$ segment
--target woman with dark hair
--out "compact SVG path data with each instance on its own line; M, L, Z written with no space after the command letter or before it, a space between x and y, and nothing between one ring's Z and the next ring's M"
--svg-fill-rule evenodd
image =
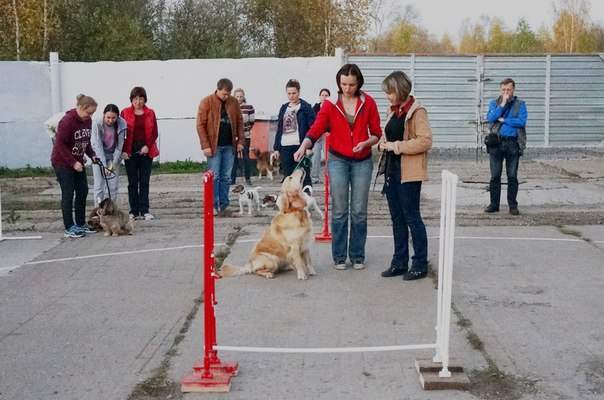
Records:
M98 107L96 102L91 96L79 95L77 99L77 107L66 112L64 116L59 122L51 156L51 162L61 189L61 204L63 221L65 229L64 237L78 238L82 237L87 233L95 232L85 224L85 210L88 187L85 168L84 154L96 161L96 155L90 144L91 132L91 117ZM75 224L74 221L74 210L75 212Z
M313 147L313 151L311 171L311 178L313 183L320 183L321 179L321 162L325 139L322 135L321 138L315 143ZM319 98L319 102L313 105L313 111L318 114L323 103L327 99L331 96L330 90L326 88L320 89Z
M106 169L105 174L108 178L106 183L99 165L93 164L94 190L94 202L97 207L102 200L110 197L115 202L117 199L119 179L119 168L127 127L126 121L119 116L119 108L113 104L109 104L104 108L102 117L95 120L92 125L91 145L96 155L100 158Z
M281 167L284 177L289 176L295 170L297 160L294 160L294 154L305 137L308 131L315 119L315 114L310 104L304 100L300 98L300 83L294 79L290 79L286 84L286 93L288 98L288 102L283 104L279 110L277 130L273 147L276 155L281 161ZM304 166L306 172L303 185L312 185L309 166Z
M385 136L378 145L378 150L383 151L380 161L378 174L382 173L386 176L383 191L386 196L392 220L394 243L394 253L389 268L381 273L383 277L403 276L403 280L417 280L427 276L427 260L428 246L426 229L420 213L420 198L422 182L428 179L427 168L427 154L432 144L432 135L426 109L411 96L412 82L403 71L395 71L384 79L382 87L390 103L390 113L385 128ZM411 234L414 252L410 269L408 266L409 256L409 230Z
M330 142L328 168L331 186L332 216L331 224L333 237L332 244L332 254L335 269L344 271L347 267L346 259L349 258L353 268L359 270L365 268L365 246L367 234L367 215L368 195L373 167L371 147L377 143L382 134L378 109L375 100L361 90L364 80L360 70L356 64L346 64L337 72L336 81L339 90L338 101L334 104L328 101L324 102L315 121L294 156L295 160L300 160L308 149L329 129L330 133ZM347 229L350 217L350 237Z
M144 87L134 87L130 94L130 106L122 110L121 115L127 125L127 131L122 154L125 164L128 177L128 190L130 210L129 215L131 219L140 219L151 220L155 217L149 212L149 184L153 159L159 155L159 150L156 143L158 136L157 120L154 111L146 106L147 100L147 95Z

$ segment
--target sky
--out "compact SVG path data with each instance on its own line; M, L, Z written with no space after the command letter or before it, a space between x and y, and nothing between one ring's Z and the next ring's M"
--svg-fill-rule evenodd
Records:
M413 4L419 13L421 24L427 28L430 33L434 34L439 38L446 32L457 42L459 33L464 18L469 17L475 22L481 15L497 16L503 19L509 29L515 28L519 18L524 17L534 31L538 30L542 25L551 26L554 19L552 0L506 0L502 1L484 0L423 0L419 1L397 0L384 0L390 2L392 10L403 10L407 4ZM591 20L604 25L604 0L591 0Z

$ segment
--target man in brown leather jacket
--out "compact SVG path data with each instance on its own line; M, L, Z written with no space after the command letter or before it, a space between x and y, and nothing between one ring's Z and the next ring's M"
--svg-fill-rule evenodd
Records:
M235 97L230 95L234 85L228 78L222 78L217 83L217 88L215 92L201 100L198 108L197 119L197 132L200 140L201 148L208 162L208 168L214 171L214 213L224 215L229 203L229 188L234 157L242 158L244 139L243 122L240 107Z

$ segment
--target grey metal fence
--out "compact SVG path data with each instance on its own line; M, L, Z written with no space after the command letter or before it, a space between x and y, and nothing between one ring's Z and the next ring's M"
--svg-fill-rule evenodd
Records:
M405 70L414 80L414 94L428 109L433 130L435 146L473 146L480 143L479 132L490 101L498 96L500 81L507 77L513 78L517 85L516 94L526 101L529 114L527 127L528 145L536 146L600 145L604 140L604 55L590 55L482 56L445 56L413 55L388 56L347 55L347 62L357 63L365 76L365 90L377 99L381 113L385 115L388 105L381 88L381 80L393 70Z

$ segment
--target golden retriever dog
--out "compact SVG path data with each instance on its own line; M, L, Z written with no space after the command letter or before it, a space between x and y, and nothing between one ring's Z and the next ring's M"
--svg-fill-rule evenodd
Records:
M227 264L223 264L219 273L222 277L227 277L254 273L267 278L273 278L277 272L294 269L297 273L297 278L303 280L316 273L312 265L309 248L312 232L311 220L306 209L306 202L302 192L302 184L305 174L303 169L298 169L283 180L279 202L279 212L272 220L271 224L265 231L261 239L254 247L245 266L240 267Z
M100 224L104 231L104 236L114 236L114 237L125 234L131 235L133 230L133 223L127 214L118 209L117 205L109 198L106 198L100 204L97 213L100 220Z
M258 178L260 178L263 176L267 176L272 182L273 178L273 173L277 173L279 171L280 163L279 159L275 157L269 152L262 152L258 149L254 149L253 151L256 157L256 166L259 173Z

